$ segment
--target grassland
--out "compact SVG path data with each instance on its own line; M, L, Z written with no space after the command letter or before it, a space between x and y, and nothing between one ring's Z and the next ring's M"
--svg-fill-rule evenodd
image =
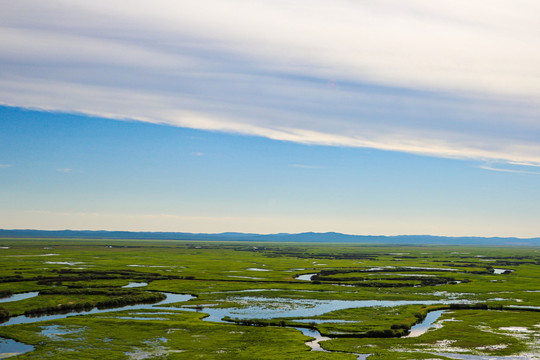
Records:
M150 308L122 310L91 314L23 324L0 326L0 336L33 345L35 349L12 359L355 359L358 354L371 354L368 359L448 359L456 352L474 355L538 357L540 334L540 249L532 247L369 246L365 245L177 241L45 239L5 239L0 239L0 296L38 291L39 295L24 300L0 303L0 315L5 319L23 315L49 314L95 308L117 308L127 305L156 302L164 297L163 292L194 295L191 300ZM310 315L281 316L276 318L244 314L251 309L311 309L337 301L358 301L363 300L410 301L414 303L380 307L344 307ZM431 330L416 338L402 337L431 310L446 310ZM304 343L310 339L293 327L310 327L333 339L320 343L329 352L313 351ZM207 315L218 309L236 309L242 316L230 316L224 321L209 321ZM317 274L309 281L296 279L300 274ZM122 288L132 282L147 283L144 287Z

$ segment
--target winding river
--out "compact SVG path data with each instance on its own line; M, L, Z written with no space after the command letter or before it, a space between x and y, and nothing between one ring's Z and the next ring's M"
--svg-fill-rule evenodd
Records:
M331 311L349 308L382 306L387 307L415 304L422 304L426 305L440 303L442 301L388 301L366 300L317 300L269 298L244 296L229 299L247 306L240 308L219 308L205 307L203 312L209 315L204 321L223 322L223 317L254 319L267 319L283 317L297 317L302 318L321 315ZM130 305L112 309L93 309L88 311L74 312L65 314L47 315L31 317L23 315L14 317L3 323L0 326L39 322L49 320L61 319L73 316L102 313L124 310L139 310L150 309L196 311L193 307L172 307L164 305L187 301L195 297L191 295L164 293L166 297L163 301L153 304ZM34 350L32 346L9 339L0 338L0 359ZM315 339L305 342L314 351L326 351L320 346L320 342L331 339L322 335L315 329L296 328L304 334ZM413 329L418 336L425 331L443 312L431 312L423 323ZM10 301L16 301L36 296L37 292L15 295ZM355 354L360 359L365 359L370 354ZM133 283L126 287L144 286L144 283ZM313 322L324 322L314 318ZM272 303L272 306L265 306Z

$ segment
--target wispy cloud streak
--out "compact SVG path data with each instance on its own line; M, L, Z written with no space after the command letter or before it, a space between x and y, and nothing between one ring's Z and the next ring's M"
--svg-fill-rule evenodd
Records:
M203 0L197 2L164 0L152 2L59 0L55 3L21 0L16 2L0 1L3 11L0 17L0 104L82 113L118 119L127 119L194 128L242 133L310 144L367 147L437 156L540 164L540 48L536 46L540 28L536 14L540 13L540 4L535 1L520 0L512 2L498 0L469 2L458 0L448 4L424 0L361 2L318 0L283 1Z
M532 164L519 164L519 166L515 166L514 168L510 168L507 166L518 165L510 163L506 164L502 164L508 167L501 167L494 164L488 164L490 163L479 166L479 168L486 170L498 172L515 173L527 174L532 175L540 175L540 170L533 171L539 166Z

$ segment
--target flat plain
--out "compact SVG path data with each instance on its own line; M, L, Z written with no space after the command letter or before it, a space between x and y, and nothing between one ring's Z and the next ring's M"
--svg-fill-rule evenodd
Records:
M0 315L4 321L0 326L0 358L25 359L226 359L422 359L540 359L540 249L536 247L398 246L385 245L229 242L133 240L27 239L2 238L0 242Z

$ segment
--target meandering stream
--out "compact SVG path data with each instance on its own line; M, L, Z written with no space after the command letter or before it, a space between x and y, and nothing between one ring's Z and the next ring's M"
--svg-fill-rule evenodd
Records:
M135 310L150 309L156 306L187 301L195 297L191 295L164 293L167 297L161 302L154 304L127 305L122 307L105 309L94 308L90 310L85 310L78 312L73 312L62 314L48 315L30 316L22 315L9 318L6 322L1 323L0 326L3 326L19 324L31 323L49 320L61 319L73 316L102 313L124 310ZM177 311L180 308L170 308ZM0 348L0 353L2 352Z
M134 310L149 309L155 306L187 301L195 297L191 295L164 293L167 297L162 301L153 305L147 304L133 305L129 305L117 308L109 309L99 309L95 308L88 311L73 312L65 314L47 315L32 317L24 315L12 317L8 320L0 324L0 326L5 326L19 324L39 322L49 320L61 319L73 316L110 312L122 310ZM0 337L0 359L22 354L28 352L33 351L35 347L10 339ZM32 297L32 293L18 294L27 296L18 299L20 300ZM178 310L178 308L170 308L174 310Z
M297 317L302 318L321 315L331 311L349 308L382 306L391 307L402 305L421 304L426 305L444 302L438 301L389 301L367 300L319 300L267 298L244 296L229 299L247 306L239 308L219 308L205 307L203 312L209 314L204 321L223 322L223 317L254 319L267 319L283 317ZM187 307L172 307L164 305L187 301L195 297L191 295L164 293L167 297L163 301L153 304L130 305L111 309L99 309L95 308L89 311L73 312L65 314L47 315L32 317L24 315L13 317L0 325L1 326L20 324L67 318L73 316L102 313L124 310L139 310L150 309L173 310L195 311L195 309ZM11 356L34 350L32 346L9 339L0 338L0 359ZM320 347L320 342L331 339L323 336L316 330L296 328L306 335L315 338L305 343L314 351L325 351ZM440 316L442 312L431 312L423 322L413 329L417 337L426 330ZM38 293L26 293L24 297L20 296L16 299L30 298ZM359 359L364 359L370 354L356 354ZM128 284L129 287L146 285L144 283ZM315 319L311 321L317 322L319 320ZM14 296L11 301L16 301Z

